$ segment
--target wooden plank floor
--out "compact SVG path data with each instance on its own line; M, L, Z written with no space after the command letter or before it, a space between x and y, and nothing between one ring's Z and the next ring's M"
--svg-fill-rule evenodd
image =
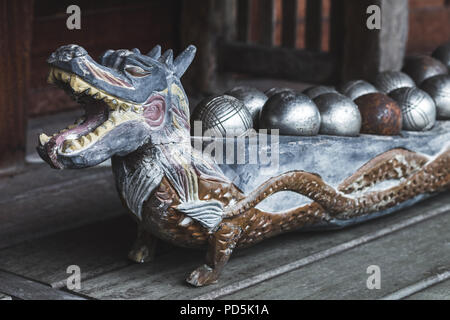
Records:
M176 248L161 241L154 261L146 264L134 264L126 259L127 251L134 239L136 227L117 197L110 168L100 167L85 170L63 171L52 170L45 164L29 164L24 171L11 177L0 178L0 300L9 299L381 299L450 299L450 190L412 207L382 218L341 230L307 233L299 232L281 235L250 248L235 251L217 284L202 288L191 288L183 280L194 268L203 263L204 251ZM365 285L369 274L365 272L369 265L379 265L381 273L381 289L369 290ZM81 289L70 291L66 287L68 277L67 268L72 265L79 265L81 273ZM32 136L46 127L61 128L46 118L32 122L29 129ZM64 116L55 122L68 121Z
M32 165L30 169L14 177L0 180L0 211L0 291L2 298L33 299L232 299L368 299L385 298L450 299L448 279L450 275L450 199L450 193L446 192L410 208L389 216L342 230L311 233L289 233L266 241L254 247L235 251L218 284L202 288L193 288L185 284L184 279L194 268L203 262L204 252L173 247L161 242L154 262L140 265L129 262L126 258L127 251L133 240L135 229L134 223L126 214L116 196L110 171L107 167L76 171L57 171L48 169L45 165ZM81 289L71 293L65 288L68 276L67 267L71 265L78 265L81 270ZM365 284L368 276L365 269L370 265L379 265L381 270L381 290L368 290Z

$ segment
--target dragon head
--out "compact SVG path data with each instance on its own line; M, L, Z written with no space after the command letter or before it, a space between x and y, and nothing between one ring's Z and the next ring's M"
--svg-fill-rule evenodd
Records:
M48 81L63 89L76 101L82 105L86 114L70 126L51 136L40 134L37 150L40 156L54 168L83 168L96 165L115 155L123 156L134 151L144 144L150 143L155 144L172 143L189 139L189 112L188 101L180 82L180 78L191 63L195 55L196 48L191 45L174 60L172 49L161 55L161 46L156 46L147 54L141 54L138 49L128 50L109 50L102 54L97 62L89 56L85 49L77 45L68 45L58 48L48 59L50 70Z

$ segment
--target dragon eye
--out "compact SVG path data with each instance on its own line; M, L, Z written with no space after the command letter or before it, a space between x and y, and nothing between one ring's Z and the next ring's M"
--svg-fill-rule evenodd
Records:
M127 66L125 69L125 71L129 73L131 75L135 77L143 77L147 76L152 72L148 71L147 71L137 66Z

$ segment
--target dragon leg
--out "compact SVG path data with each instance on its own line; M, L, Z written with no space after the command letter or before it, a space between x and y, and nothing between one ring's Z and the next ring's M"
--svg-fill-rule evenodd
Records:
M206 263L193 271L186 280L190 284L197 287L207 285L216 282L223 268L228 261L242 233L241 229L238 225L228 222L226 222L221 224L218 230L209 237L206 259Z
M139 224L138 228L137 237L128 254L128 258L133 261L139 263L149 262L149 261L153 260L154 255L156 247L157 239L141 226Z

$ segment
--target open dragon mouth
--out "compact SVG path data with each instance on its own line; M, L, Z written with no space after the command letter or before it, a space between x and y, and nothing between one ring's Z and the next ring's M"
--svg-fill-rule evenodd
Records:
M85 115L79 119L72 125L50 136L44 133L39 136L39 140L38 151L42 158L55 168L64 168L58 159L58 156L74 156L93 146L106 136L116 127L125 122L142 119L143 107L116 97L109 94L97 88L83 80L79 76L55 67L52 67L49 74L48 82L56 85L65 90L72 98L83 106L85 111Z

